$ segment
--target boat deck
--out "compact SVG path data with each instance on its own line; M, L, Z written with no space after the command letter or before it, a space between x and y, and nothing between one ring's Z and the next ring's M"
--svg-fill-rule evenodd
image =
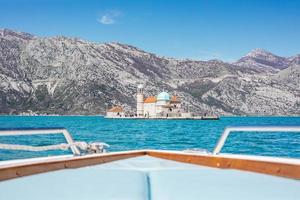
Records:
M300 200L300 181L298 180L279 177L231 169L223 169L207 167L197 165L178 162L145 155L96 165L72 169L65 169L8 180L0 182L0 199L11 200L96 200L157 200L175 200L179 199L190 200L199 200L203 199L210 200L275 200Z

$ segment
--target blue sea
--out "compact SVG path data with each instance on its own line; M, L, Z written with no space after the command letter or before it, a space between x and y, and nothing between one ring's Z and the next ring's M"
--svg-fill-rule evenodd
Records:
M300 117L223 117L219 120L140 120L118 119L108 119L98 116L0 116L0 128L43 127L64 127L68 129L76 141L84 141L88 142L99 141L107 143L110 145L109 151L115 151L141 149L156 149L175 150L198 149L205 149L211 152L225 127L230 126L253 125L300 126ZM273 156L296 158L300 158L300 133L246 133L240 133L238 132L230 135L221 153L226 153ZM65 142L63 135L36 135L34 136L4 136L0 137L0 143L39 145L47 145L61 143ZM56 155L67 154L72 152L59 150L40 152L14 151L8 150L0 150L0 160L4 160Z

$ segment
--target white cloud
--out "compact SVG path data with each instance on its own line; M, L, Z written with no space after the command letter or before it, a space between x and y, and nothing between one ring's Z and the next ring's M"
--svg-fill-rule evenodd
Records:
M100 23L108 25L106 24L114 24L115 22L115 20L109 16L107 15L103 15L100 20Z
M102 24L107 25L111 25L116 23L116 19L120 17L121 16L121 12L120 11L112 10L113 11L109 11L107 12L98 19L98 23L99 22Z

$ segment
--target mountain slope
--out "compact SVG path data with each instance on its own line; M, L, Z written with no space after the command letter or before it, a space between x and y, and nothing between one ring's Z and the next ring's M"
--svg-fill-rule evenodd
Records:
M236 62L234 64L239 66L248 67L254 69L258 69L259 71L266 72L273 72L284 69L293 64L298 64L300 60L299 55L294 57L287 58L278 56L271 53L265 50L261 49L254 49L254 50L250 52L245 56L240 59Z
M291 66L281 71L273 77L273 79L279 81L284 84L290 86L297 88L300 90L300 65L291 65ZM300 94L300 91L299 92Z
M185 104L198 113L221 114L229 115L234 114L268 115L268 114L285 115L300 114L297 105L297 99L299 95L293 87L286 87L283 81L272 79L278 86L276 92L291 95L290 101L279 104L276 98L266 97L264 93L256 91L272 90L274 83L270 82L272 74L266 74L250 66L235 65L216 60L208 61L180 60L158 56L129 45L114 43L99 44L73 38L62 37L41 38L25 33L21 33L1 29L0 34L0 113L19 113L31 110L37 113L60 114L103 114L106 108L114 104L121 104L127 109L135 109L135 98L136 84L141 83L145 84L145 93L154 95L163 89L179 96Z

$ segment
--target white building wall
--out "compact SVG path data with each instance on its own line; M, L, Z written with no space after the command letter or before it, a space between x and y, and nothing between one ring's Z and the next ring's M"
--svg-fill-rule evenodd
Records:
M124 117L125 116L124 112L107 112L106 115L106 117L111 118Z
M137 94L137 116L141 117L142 115L143 117L143 112L144 108L143 103L144 105L143 101L144 99L143 94Z
M137 116L139 117L143 117L143 113L144 113L143 111L144 107L143 109L144 100L143 89L143 85L139 85L137 91Z
M165 112L165 109L161 106L166 105L167 105L168 102L166 101L157 101L156 104L156 113L158 114L164 112Z
M156 117L156 103L144 103L144 116L147 117Z

